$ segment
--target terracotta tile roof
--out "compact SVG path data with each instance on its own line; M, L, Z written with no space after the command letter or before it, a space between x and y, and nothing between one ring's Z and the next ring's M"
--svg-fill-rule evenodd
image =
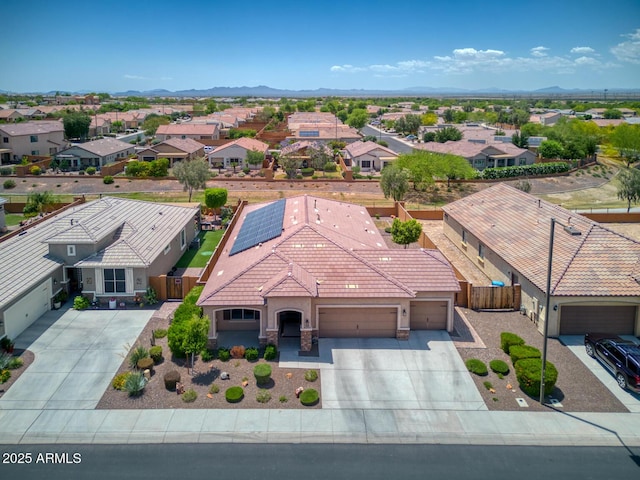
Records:
M0 131L4 132L8 135L13 136L32 135L45 134L55 132L64 132L64 127L61 121L34 121L32 122L26 122L6 124L0 125Z
M563 296L640 296L640 285L635 279L640 277L640 243L579 215L501 183L443 207L444 212L459 223L469 232L540 289L546 291L547 261L551 217L565 225L571 225L581 232L580 236L568 235L560 224L556 224L552 276L552 294Z
M195 153L199 151L204 149L204 145L196 140L189 138L182 139L173 137L155 145L154 148L157 148L158 146L163 144L172 146L184 152L189 153Z
M462 140L460 141L448 141L444 143L432 142L414 145L414 148L439 153L458 155L467 158L474 157L481 154L491 156L508 154L514 157L526 153L528 149L522 149L512 144L503 142L487 144L471 142Z
M373 151L379 151L385 154L384 156L390 156L397 157L397 153L390 149L381 145L379 145L375 142L368 141L366 142L361 141L357 141L353 143L346 146L345 150L351 158L355 158Z
M265 206L261 204L246 207L230 235L229 241L216 264L201 296L200 305L262 305L265 298L277 296L340 298L413 298L418 291L450 292L459 290L459 286L452 269L441 254L432 251L390 250L365 208L357 205L306 196L287 198L281 235L232 256L229 253L247 215ZM393 258L392 263L383 259Z
M160 125L157 130L156 135L198 135L213 136L217 135L218 128L217 124L184 123L180 123L178 124L174 124Z
M214 150L210 156L216 153L216 154L230 147L239 146L247 150L253 150L261 152L266 153L268 149L268 144L258 140L251 138L246 137L242 137L233 141L220 146Z

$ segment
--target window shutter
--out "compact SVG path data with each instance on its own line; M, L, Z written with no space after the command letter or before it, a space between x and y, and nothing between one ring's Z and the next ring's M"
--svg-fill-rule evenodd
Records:
M99 268L97 268L93 271L95 271L95 288L96 294L102 294L104 293L104 289L103 270Z
M133 287L134 283L133 278L133 269L131 268L126 268L125 271L125 287L126 293L131 294L133 293Z

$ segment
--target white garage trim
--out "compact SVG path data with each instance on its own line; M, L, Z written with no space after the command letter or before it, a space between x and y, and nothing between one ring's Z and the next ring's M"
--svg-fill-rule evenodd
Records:
M32 289L13 305L4 311L5 334L10 338L15 338L51 308L51 279L49 278Z

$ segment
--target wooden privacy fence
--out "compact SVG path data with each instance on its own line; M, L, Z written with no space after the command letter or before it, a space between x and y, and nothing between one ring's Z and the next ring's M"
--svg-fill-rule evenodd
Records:
M519 310L521 301L521 286L517 284L512 286L477 286L469 285L468 304L468 308L476 310Z

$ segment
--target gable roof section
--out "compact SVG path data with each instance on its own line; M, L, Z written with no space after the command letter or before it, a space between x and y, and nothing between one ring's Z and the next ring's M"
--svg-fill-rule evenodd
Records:
M156 135L200 135L213 136L217 134L218 128L218 124L192 123L176 123L174 124L160 125L156 131Z
M231 147L237 146L245 149L246 150L253 150L258 151L262 153L266 153L268 149L268 144L252 138L245 137L241 137L233 141L220 146L215 149L210 155L211 156L219 153Z
M64 131L64 127L61 121L36 121L32 122L26 122L6 124L0 125L0 130L10 136L38 135Z
M157 150L158 148L162 149L160 145L168 145L173 147L183 152L191 154L203 150L204 146L203 144L193 139L189 138L182 139L173 137L157 144L153 146Z
M105 138L80 144L75 144L68 148L58 153L57 155L63 154L71 149L80 149L101 157L102 157L112 154L116 154L134 148L131 144L112 138L107 137Z
M350 144L345 147L345 151L353 158L378 150L389 156L398 157L397 153L392 150L388 148L371 141L364 142L362 141L357 141Z
M443 207L444 212L459 223L470 233L540 289L546 291L547 264L551 217L565 225L571 225L582 233L578 236L568 235L560 224L556 224L554 244L551 290L553 295L566 296L640 296L640 284L635 280L640 274L640 243L613 231L580 215L539 199L507 185L501 183Z

